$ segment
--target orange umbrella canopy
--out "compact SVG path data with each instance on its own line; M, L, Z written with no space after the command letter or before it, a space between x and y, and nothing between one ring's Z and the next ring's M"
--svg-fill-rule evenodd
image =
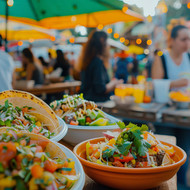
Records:
M41 26L48 28L61 29L69 28L73 28L78 25L82 25L88 27L96 27L100 24L105 25L110 24L121 21L125 22L134 21L140 21L144 18L140 15L123 7L124 5L123 1L117 0L79 0L81 1L72 0L15 0L13 6L9 8L9 19ZM0 8L0 15L5 15L5 8ZM5 7L5 1L0 1L0 7Z

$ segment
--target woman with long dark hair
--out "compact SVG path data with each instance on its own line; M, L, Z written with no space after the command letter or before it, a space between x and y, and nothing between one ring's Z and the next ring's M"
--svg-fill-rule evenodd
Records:
M43 84L44 82L43 68L41 64L34 56L32 52L29 48L25 48L24 50L23 48L22 55L22 60L23 66L26 71L26 80L34 80L35 82L35 84Z
M62 70L61 76L68 77L69 75L69 71L70 67L69 63L64 56L64 53L60 50L58 50L56 51L57 55L56 62L54 68L54 70L58 68L61 68Z
M177 88L184 87L188 85L188 80L184 78L182 78L182 74L185 73L190 73L190 56L187 52L190 46L189 45L190 40L188 28L187 27L182 25L178 25L173 28L171 32L169 42L170 42L169 49L169 50L164 53L161 57L157 56L155 56L155 60L152 67L152 78L155 79L170 79L171 81L170 88Z
M107 69L109 65L109 55L107 45L107 35L105 32L101 31L93 31L90 35L88 40L83 49L81 57L78 68L81 73L81 82L82 80L81 92L83 92L84 96L87 100L93 100L91 101L101 102L105 101L109 99L109 93L114 90L115 86L123 82L122 80L117 80L117 79L110 81L108 76Z

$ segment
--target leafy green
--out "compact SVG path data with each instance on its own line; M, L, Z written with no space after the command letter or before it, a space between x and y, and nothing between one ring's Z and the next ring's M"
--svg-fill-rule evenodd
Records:
M16 177L16 189L21 190L27 190L27 188L24 183L24 182L20 177Z
M9 119L5 121L5 125L9 127L11 127L11 119L10 121Z
M140 127L134 124L130 123L126 126L124 127L123 123L122 122L118 125L120 125L120 128L126 129L124 128L130 128L129 130L125 130L122 132L120 134L117 139L116 143L116 147L117 147L121 154L126 156L128 153L130 148L132 154L135 155L137 154L141 156L145 156L146 154L146 153L151 146L149 143L144 140L142 136L143 132L148 130L148 129L147 125L143 125Z
M7 99L5 102L5 106L4 106L7 110L9 106L9 103Z
M121 129L122 129L126 128L125 124L123 123L125 122L118 121L117 124L120 128Z
M29 180L31 176L31 172L29 171L24 180L24 181L26 184Z
M117 150L115 149L106 149L106 150L102 152L102 157L106 159L107 160L115 154L113 153Z
M118 149L122 155L126 156L129 152L129 150L131 147L132 142L127 141L125 142L121 145L117 146Z

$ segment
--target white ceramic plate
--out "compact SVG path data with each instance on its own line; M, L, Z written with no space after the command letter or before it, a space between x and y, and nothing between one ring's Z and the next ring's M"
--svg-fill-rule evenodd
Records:
M101 137L103 136L103 132L104 132L118 128L118 125L99 126L80 126L68 125L68 131L66 135L66 136L62 139L69 143L73 145L75 145L81 142L92 138ZM107 118L113 122L117 122L120 121L116 118L107 114L106 113L106 118Z
M63 145L59 143L55 142L55 144L59 146L61 148L68 158L72 158L75 163L76 173L79 173L80 174L80 178L79 179L71 189L72 190L82 190L84 186L85 182L85 174L82 166L79 160L78 159L71 150L70 150Z
M68 127L64 121L59 117L57 115L57 117L59 121L59 127L61 127L61 129L60 133L50 139L51 140L55 141L56 142L60 141L67 133L68 131Z

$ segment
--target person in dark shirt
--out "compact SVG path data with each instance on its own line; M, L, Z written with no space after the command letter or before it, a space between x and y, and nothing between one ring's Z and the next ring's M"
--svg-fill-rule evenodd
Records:
M138 62L136 54L133 54L133 63L132 61L133 65L132 71L131 71L133 76L136 77L138 76L139 72L139 60Z
M67 60L64 56L63 52L61 50L57 50L56 52L57 54L56 63L55 61L54 70L58 69L56 68L61 68L62 70L61 76L68 77L69 75L70 66L68 61Z
M23 48L22 55L22 61L24 68L26 71L26 80L33 80L35 81L35 85L42 84L44 83L44 81L43 68L39 60L35 58L32 52L29 48L25 48L24 50Z
M93 31L90 35L88 40L85 46L84 47L79 65L79 69L81 72L81 79L82 83L81 87L81 91L84 95L85 99L97 102L103 102L107 100L109 100L109 96L110 92L114 90L114 89L117 84L121 84L124 80L117 80L117 79L110 81L108 76L107 69L109 64L108 59L109 61L109 56L107 46L107 35L105 32L101 31Z

